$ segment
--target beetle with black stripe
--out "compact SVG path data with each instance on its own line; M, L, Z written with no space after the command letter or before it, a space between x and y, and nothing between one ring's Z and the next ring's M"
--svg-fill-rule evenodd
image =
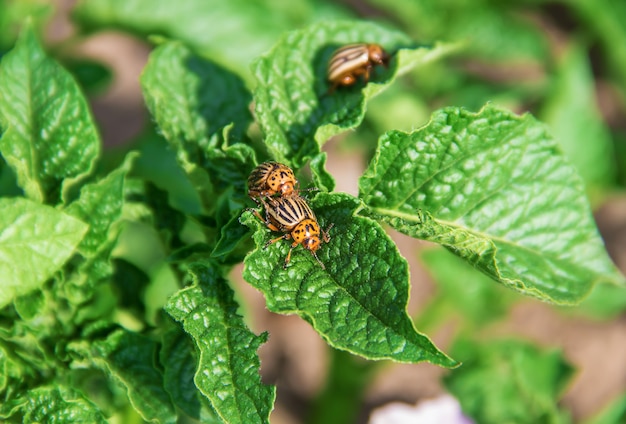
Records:
M332 84L329 90L330 94L339 86L348 86L354 84L358 76L362 75L365 83L369 82L370 72L374 66L379 65L388 66L390 56L379 44L358 43L346 45L336 50L332 55L328 63L327 78Z
M297 180L292 169L285 165L274 161L269 161L260 164L252 171L248 179L248 196L258 203L258 199L264 196L271 197L277 194L284 196L289 196L297 192L296 188L298 184Z
M257 210L249 209L272 231L285 233L280 237L270 240L265 244L264 249L270 245L281 240L293 240L286 258L283 268L287 267L290 261L292 250L300 244L313 255L324 270L325 267L316 254L322 243L328 243L330 239L328 232L332 228L332 224L325 230L321 229L316 217L305 199L297 195L274 198L261 196L260 201L265 211L265 220Z

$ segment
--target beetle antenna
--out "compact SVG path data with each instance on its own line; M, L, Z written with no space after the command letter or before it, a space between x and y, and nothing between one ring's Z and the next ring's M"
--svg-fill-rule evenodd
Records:
M323 269L325 270L325 266L322 261L318 258L317 254L313 251L311 251L312 254L315 258L322 268Z

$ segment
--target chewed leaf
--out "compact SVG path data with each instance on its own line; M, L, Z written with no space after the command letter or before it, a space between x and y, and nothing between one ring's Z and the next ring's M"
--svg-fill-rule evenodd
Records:
M546 301L565 304L577 303L587 294L595 281L603 279L623 280L608 257L594 223L581 180L575 170L565 159L543 125L529 115L518 116L503 109L487 106L477 114L456 108L447 108L436 112L426 126L411 133L392 131L380 137L377 155L360 181L360 196L370 208L369 212L409 235L440 243L501 283Z
M285 242L276 243L264 250L260 248L269 238L268 230L250 213L242 215L242 222L256 230L254 238L258 248L245 258L244 278L265 294L268 310L286 314L295 313L306 319L327 342L338 349L346 350L370 359L387 359L411 363L425 361L448 367L455 366L456 362L437 349L426 336L417 332L406 311L409 290L407 263L385 232L375 221L354 215L359 204L358 200L346 194L319 194L310 204L324 228L333 222L330 243L322 245L318 251L319 258L326 265L324 270L311 255L300 246L294 250L289 267L282 269L289 245Z
M99 154L100 140L86 100L71 75L52 59L48 58L42 49L31 26L27 25L14 49L4 57L0 66L0 133L4 132L0 141L0 150L7 163L14 169L19 184L29 198L41 202L56 204L65 199L64 193L73 184L91 171Z
M216 412L228 423L268 423L275 397L275 387L264 385L261 381L259 373L260 364L256 351L267 338L267 332L257 337L246 327L241 316L236 313L238 305L233 298L233 292L215 267L196 264L191 272L195 284L179 291L170 298L165 308L173 318L182 323L184 329L192 338L199 352L199 356L194 379L195 385L210 401Z
M254 94L257 118L266 138L265 142L270 152L277 160L298 166L302 164L305 158L315 156L321 146L330 136L358 125L364 117L366 100L381 90L397 76L422 62L435 59L449 51L451 47L443 45L431 46L419 46L405 35L370 22L356 21L334 21L315 24L305 29L289 33L278 42L271 51L253 63L253 71L258 83ZM349 43L376 43L382 45L393 56L388 70L380 67L374 71L369 85L364 90L362 81L351 87L341 88L330 94L330 86L327 80L327 63L336 48Z
M2 198L0 202L0 276L0 308L12 301L15 297L29 292L39 287L68 260L87 232L88 225L76 218L51 207L21 198Z

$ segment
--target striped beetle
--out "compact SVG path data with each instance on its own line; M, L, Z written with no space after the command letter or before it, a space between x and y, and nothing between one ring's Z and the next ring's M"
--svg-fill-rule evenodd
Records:
M289 196L293 194L298 183L296 178L292 169L285 165L274 161L269 161L260 164L253 170L249 177L247 182L248 186L248 194L254 201L258 203L257 199L264 196L269 197L273 196L278 193L284 196Z
M320 247L323 242L328 243L330 238L328 233L333 226L333 223L325 230L321 229L316 217L305 199L297 195L288 197L270 198L259 197L265 210L266 216L265 220L255 209L250 209L259 219L265 223L270 230L278 232L285 232L283 236L270 240L265 244L264 249L270 245L280 240L286 240L293 239L283 267L285 269L289 264L292 250L300 244L313 255L322 268L325 269L324 265L317 256L316 252Z
M334 91L339 86L348 86L354 84L358 76L363 75L363 79L367 83L372 68L376 65L382 65L387 66L390 57L381 46L377 44L358 43L346 45L336 50L329 61L327 77L332 84L330 92Z

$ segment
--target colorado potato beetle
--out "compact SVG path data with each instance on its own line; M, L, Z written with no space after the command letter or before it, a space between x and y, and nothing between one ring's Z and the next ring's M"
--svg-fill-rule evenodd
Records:
M354 84L358 76L362 75L365 82L369 81L370 72L375 65L380 65L387 66L390 57L381 46L377 44L358 43L346 45L336 50L329 60L327 78L332 83L331 92L339 86L348 86Z
M313 255L322 268L325 269L324 265L317 256L316 252L320 247L323 242L328 243L330 239L328 232L333 227L332 223L326 230L322 230L315 215L304 198L296 195L290 197L268 198L261 197L260 200L265 210L266 218L264 219L257 211L252 209L252 211L259 219L265 223L270 230L278 232L286 233L280 237L270 240L265 244L264 248L280 240L294 240L285 259L284 269L290 262L292 250L300 244Z
M253 170L248 179L248 195L255 201L264 196L271 197L278 193L283 196L289 196L293 194L298 183L293 171L286 165L273 161L269 161L260 164Z

